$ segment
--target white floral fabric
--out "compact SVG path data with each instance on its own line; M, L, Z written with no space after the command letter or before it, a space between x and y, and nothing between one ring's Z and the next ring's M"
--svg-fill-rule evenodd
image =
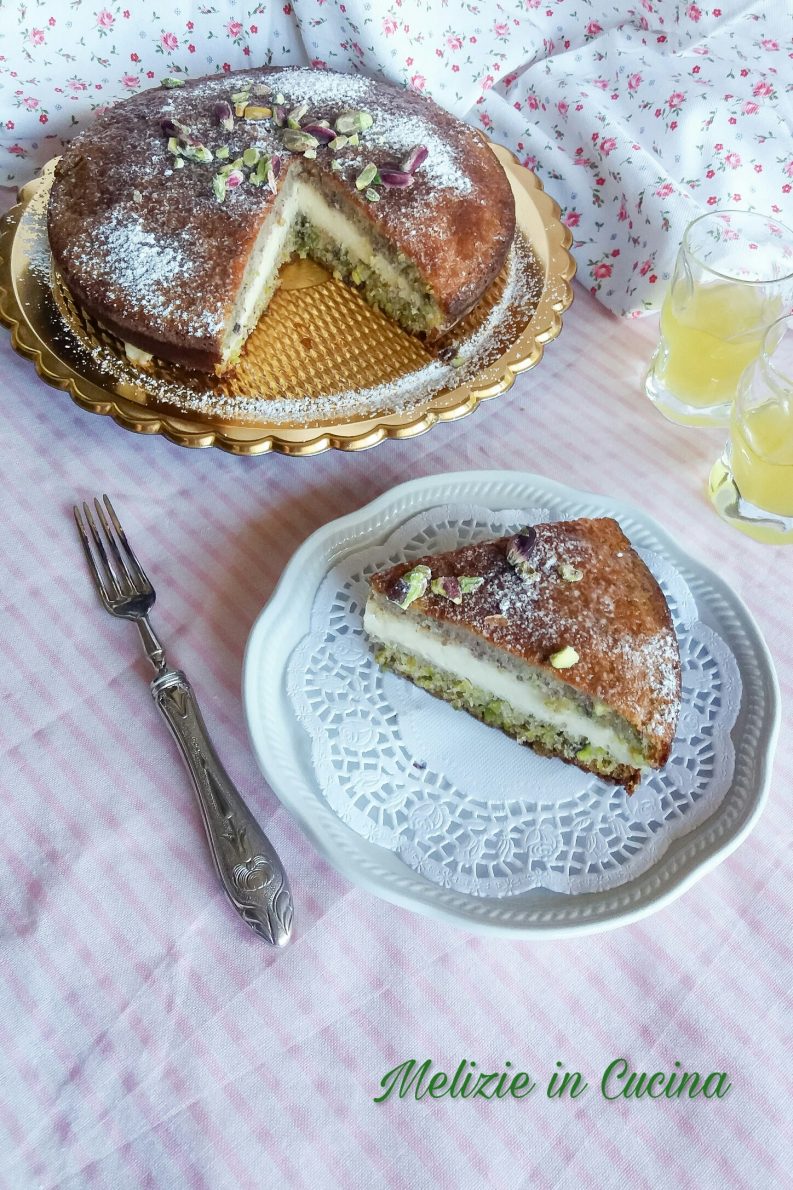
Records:
M197 76L258 64L305 64L372 73L427 94L509 147L537 174L562 207L563 219L572 230L580 280L614 312L635 315L658 305L686 224L700 213L718 207L754 207L793 224L793 0L722 0L714 6L670 0L532 0L451 4L446 0L300 0L251 6L191 4L156 11L138 0L113 2L36 0L3 12L0 33L0 179L8 184L24 181L100 109L169 75Z

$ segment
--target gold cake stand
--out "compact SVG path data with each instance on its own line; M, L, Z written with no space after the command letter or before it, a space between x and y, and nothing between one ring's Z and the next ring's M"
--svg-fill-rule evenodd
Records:
M83 314L53 272L46 233L46 207L55 161L47 163L38 177L20 189L19 202L0 223L0 320L10 328L14 350L32 360L40 377L90 412L111 416L120 426L138 433L163 435L180 446L219 448L235 454L256 455L274 451L290 455L312 455L328 449L362 450L389 438L408 438L472 412L481 402L509 390L517 374L538 364L545 344L560 334L563 313L571 304L575 264L569 252L571 234L561 222L558 205L543 191L540 181L501 146L490 146L505 168L515 195L518 227L531 247L530 259L517 266L536 275L523 278L523 298L499 319L506 277L499 278L464 323L451 332L450 342L431 349L365 304L358 294L309 260L285 266L279 289L249 340L240 364L230 377L216 378L157 362L146 374L127 362L122 344ZM438 357L448 359L456 343L477 337L486 343L473 368L445 369L451 382L412 401L374 410L367 403L367 392L409 391ZM299 398L302 416L292 421L282 411ZM240 399L254 398L253 413L239 414ZM345 394L344 416L333 410L336 394ZM268 400L280 415L267 417ZM187 394L189 408L172 394ZM360 408L349 402L361 393Z

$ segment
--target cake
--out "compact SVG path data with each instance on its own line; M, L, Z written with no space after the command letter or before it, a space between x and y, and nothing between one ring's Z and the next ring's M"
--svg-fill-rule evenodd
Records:
M680 666L678 646L667 602L657 582L613 519L599 518L540 524L518 534L399 564L372 576L363 624L378 663L544 755L559 758L633 791L644 767L661 768L669 758L680 706Z
M232 367L277 286L279 266L296 252L320 262L408 331L433 341L470 312L505 264L515 232L514 198L503 168L480 134L419 94L364 77L307 68L260 68L187 81L170 79L107 110L66 149L56 169L48 210L49 239L57 273L82 309L125 343L130 359L145 366L153 356L199 370L222 372Z

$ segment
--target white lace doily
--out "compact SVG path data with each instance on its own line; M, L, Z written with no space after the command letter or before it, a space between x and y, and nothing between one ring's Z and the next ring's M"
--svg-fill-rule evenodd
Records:
M616 887L649 868L678 836L688 832L714 812L731 784L735 760L730 731L740 707L741 683L736 660L721 638L697 618L697 607L687 585L669 561L654 553L639 551L660 584L669 604L681 649L682 709L671 760L662 771L649 774L632 795L558 760L546 759L376 665L361 626L368 578L375 570L428 553L437 553L552 518L541 508L500 511L455 504L426 510L405 523L382 544L368 544L348 556L327 575L314 600L310 631L291 655L287 671L287 695L311 742L311 761L319 787L338 817L367 839L397 853L407 865L442 886L478 896L502 897L539 886L571 894Z

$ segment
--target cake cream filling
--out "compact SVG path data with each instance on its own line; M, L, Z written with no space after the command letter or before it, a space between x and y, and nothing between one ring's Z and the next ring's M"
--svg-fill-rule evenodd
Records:
M390 288L406 297L412 297L414 290L409 281L386 256L376 251L372 243L359 226L341 210L327 202L319 191L306 180L289 177L282 189L272 215L264 224L249 259L234 309L228 321L224 352L224 360L237 352L257 321L273 274L290 251L293 229L301 215L311 226L324 233L348 253L351 259L374 270Z
M128 342L123 341L126 355L130 362L138 366L145 367L149 365L154 358L152 354L136 347Z
M530 682L475 655L458 642L442 640L407 617L388 614L370 601L365 610L364 629L368 635L377 641L403 649L422 661L456 677L467 680L498 699L508 703L516 712L539 720L561 730L573 740L584 739L588 745L603 749L617 762L636 768L643 763L611 726L587 715L572 702L561 708L557 696L549 706L546 694Z

